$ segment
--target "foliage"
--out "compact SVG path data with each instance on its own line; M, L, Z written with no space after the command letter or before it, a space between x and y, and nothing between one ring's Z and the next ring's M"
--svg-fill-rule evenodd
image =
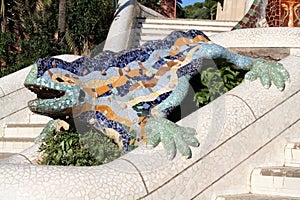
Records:
M156 11L161 12L163 10L160 4L160 0L136 0L143 5Z
M185 11L182 6L181 4L183 3L182 0L177 0L176 3L176 18L185 18L186 16Z
M225 62L221 62L218 66L218 68L214 67L209 67L196 76L192 80L192 85L198 84L193 88L196 90L194 98L196 102L197 106L201 107L205 105L232 89L238 85L243 82L245 73L246 72L235 69L229 64Z
M25 4L29 6L26 7L22 1L5 1L6 3L5 17L0 18L2 24L0 49L1 55L1 64L2 62L0 77L28 66L34 62L38 57L44 57L61 53L69 52L57 46L53 37L56 28L54 23L56 14L52 12L48 12L49 10L53 10L55 6L45 8L45 10L33 11L32 4Z
M158 12L163 15L168 16L167 12L172 12L174 11L167 6L164 6L164 1L158 0L138 0L138 2L149 8L150 8ZM182 4L182 0L177 0L176 3L176 17L179 18L185 18L185 12L182 7L181 4Z
M44 0L32 1L34 0L7 0L1 2L0 15L1 29L0 38L1 36L0 47L0 78L8 74L28 66L35 62L40 57L47 57L67 53L86 54L98 44L105 40L110 25L112 21L114 9L113 6L113 1L99 0L91 0L87 2L86 0L76 0L78 1L67 0L67 21L68 35L65 35L65 42L58 42L57 34L58 28L58 1Z
M197 2L193 5L189 5L184 7L183 9L185 12L185 16L186 18L201 19L208 19L212 20L216 18L217 4L218 0L205 0L205 2Z
M67 27L69 40L68 44L76 44L70 46L71 50L75 49L79 52L73 51L73 53L84 55L88 55L90 50L94 48L96 44L98 44L104 41L109 30L111 23L113 19L114 9L113 1L101 0L93 0L88 3L84 0L71 1L69 0L67 6Z
M0 32L0 77L15 71L15 69L13 68L9 68L8 69L7 64L13 62L16 56L14 52L10 50L12 48L10 48L14 43L14 34Z
M53 133L49 134L42 145L41 145L39 150L43 152L42 157L42 161L40 161L40 164L49 165L56 165L79 166L89 166L98 165L102 164L107 163L119 157L123 154L122 150L118 148L118 146L105 136L94 131L90 131L85 133L79 134L75 130L65 131L66 132Z

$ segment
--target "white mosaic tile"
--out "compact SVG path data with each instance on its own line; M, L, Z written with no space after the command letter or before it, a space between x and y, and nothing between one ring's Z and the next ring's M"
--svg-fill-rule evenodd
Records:
M187 160L179 155L174 160L170 161L168 160L161 144L160 146L152 151L145 148L136 149L136 150L122 157L122 159L130 160L140 171L144 179L149 192L163 186L174 177L179 176L183 176L188 179L190 178L190 173L187 177L183 173L190 168L194 163L201 162L201 159L211 150L219 145L224 141L255 120L249 108L239 99L231 96L219 98L209 106L199 110L178 123L187 126L192 126L197 129L198 135L196 136L200 142L200 147L197 148L193 147L192 150L193 154L192 158ZM176 187L172 188L168 188L169 192L165 193L168 197L178 193L184 193L185 187ZM197 181L194 180L194 184L191 184L191 189L196 189ZM215 170L223 172L222 169L216 168L213 170ZM207 176L210 174L204 173L203 176ZM209 164L207 170L212 167ZM204 164L203 168L206 168L206 164ZM222 155L220 159L224 159Z
M261 147L259 151L254 154L251 154L248 159L247 159L231 171L228 174L208 188L199 195L197 196L196 200L209 199L214 199L213 196L215 197L221 195L235 194L242 193L249 193L250 176L252 171L255 167L266 166L282 166L284 159L284 148L287 142L296 140L300 138L300 122L299 122L289 128L283 134L279 136L271 142Z
M180 199L183 198L189 198L200 195L202 193L213 184L228 173L251 155L276 137L288 127L299 119L300 113L300 109L296 106L300 100L300 94L298 94L281 105L280 105L270 113L257 121L240 133L223 144L212 153L209 154L193 164L179 175L172 178L161 187L156 190L162 190L164 194L167 195L172 192L172 188L177 188L184 187L185 191L178 194L176 190L176 198ZM151 194L152 198L159 198L156 191ZM197 181L197 187L194 191L190 189L195 183ZM283 163L283 156L282 155L281 159ZM283 155L283 148L281 150Z
M0 78L0 87L1 87L4 94L6 95L20 89L20 88L24 88L24 86L23 84L25 79L31 68L32 67L29 67L22 69L7 76Z
M290 55L298 56L299 58L300 54L300 48L299 47L297 48L291 48L290 51Z
M5 94L3 89L2 88L1 86L0 89L0 98L4 96Z
M6 117L8 115L21 109L25 107L27 107L27 103L29 99L35 99L36 97L37 96L25 88L23 89L22 89L17 92L11 94L4 97L0 98L0 105L4 105L6 106L1 106L0 118ZM18 99L18 103L7 103L9 102L13 102L17 100L15 99Z
M284 165L287 166L289 166L300 167L300 142L294 142L290 141L285 147L285 161ZM297 140L300 141L300 139Z
M225 32L211 36L210 39L217 44L221 45L225 47L293 47L298 48L300 45L300 41L299 39L300 35L300 31L298 28L284 27L270 27L268 28L244 29L234 30L236 31Z
M290 74L290 80L287 85L284 91L279 91L276 87L272 85L270 89L264 89L259 80L252 82L248 81L235 88L227 93L227 95L235 95L239 97L245 101L249 105L253 111L256 117L260 117L267 112L272 108L278 104L282 102L296 92L300 90L300 84L299 80L300 74L300 67L299 69L300 58L295 56L290 56L280 61L289 72Z
M99 199L126 199L131 196L133 200L147 193L146 192L140 176L132 165L122 160L118 160L105 165L94 167L59 167L47 166L25 165L0 164L0 172L1 176L0 183L0 188L5 189L0 191L2 197L8 197L11 199L43 199L47 197L46 199L86 199L91 195ZM123 169L118 169L120 167Z

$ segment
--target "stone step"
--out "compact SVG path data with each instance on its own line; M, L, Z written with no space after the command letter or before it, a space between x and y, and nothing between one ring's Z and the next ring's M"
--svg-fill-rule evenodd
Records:
M284 165L287 166L289 166L300 167L300 143L288 143L285 148L285 153L284 151L285 157L285 161Z
M264 195L256 194L238 194L236 195L230 195L220 196L215 199L218 200L300 200L300 198L295 197L283 196Z
M153 36L160 36L162 38L166 37L168 35L174 31L174 29L163 29L165 30L159 29L136 29L135 34L141 37L142 36L148 36L146 35ZM220 32L218 31L205 31L204 30L205 34L215 34ZM191 29L181 29L181 31L185 32ZM177 28L176 30L178 30Z
M141 34L140 36L140 40L143 41L157 40L165 38L168 34ZM218 33L216 32L210 32L204 31L204 33L208 36Z
M221 32L230 31L232 27L222 26L218 27L214 26L206 26L208 25L202 26L197 25L181 24L150 24L144 23L142 24L138 24L136 28L146 29L163 30L188 30L193 29L205 31L214 31Z
M193 29L201 30L208 36L210 36L222 32L230 31L236 24L238 22L231 21L227 21L205 20L183 19L176 19L154 18L138 18L135 31L135 36L132 42L132 47L135 48L143 44L148 41L155 40L163 39L172 32L176 30L185 31L183 32Z
M138 18L137 21L139 23L158 24L184 24L193 25L212 26L229 26L233 27L238 23L235 21L228 21L212 20L208 20L190 19L181 19L175 18L177 19L163 18Z
M33 113L30 113L29 116L29 123L32 124L47 124L51 119L52 121L52 118L45 116Z
M19 153L33 145L34 145L34 138L0 138L0 153L4 155L6 155L14 153Z
M151 40L159 40L165 38L168 34L164 35L158 36L148 36L140 38L139 40L138 36L133 43L133 47L137 47ZM208 36L210 36L216 34L216 32L203 32Z
M45 124L6 124L4 127L3 134L3 138L7 138L5 139L12 138L36 138L41 132L45 126Z
M139 36L136 37L132 44L132 48L135 48L142 45L147 42L151 40L159 40L165 38L168 34L164 35L160 35L146 36L141 37ZM214 35L215 34L219 32L208 32L204 31L204 33L208 36Z
M284 196L300 197L300 168L296 167L263 167L259 168L255 168L251 174L250 189L250 193L261 194L268 194Z
M0 159L4 159L9 157L15 154L13 153L0 153Z

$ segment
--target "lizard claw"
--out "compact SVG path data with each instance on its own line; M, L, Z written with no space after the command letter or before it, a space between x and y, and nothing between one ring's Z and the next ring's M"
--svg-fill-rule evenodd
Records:
M148 140L147 145L152 145L150 146L156 147L161 141L167 153L169 159L172 160L176 156L177 150L181 153L181 155L189 158L193 155L189 146L199 147L199 142L195 137L196 133L195 129L187 127L182 127L164 118L157 119L150 119L147 123L145 127L145 131L147 132L148 136Z
M289 74L287 70L285 69L281 63L274 62L270 62L263 59L258 59L253 61L251 70L245 75L245 79L252 81L258 79L256 78L260 78L262 84L265 88L269 88L270 87L272 83L280 90L284 90L285 86L285 82L289 80Z

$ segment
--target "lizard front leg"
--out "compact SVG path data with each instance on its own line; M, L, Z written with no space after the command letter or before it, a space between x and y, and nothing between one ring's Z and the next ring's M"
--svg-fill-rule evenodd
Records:
M196 52L193 55L194 58L199 58L199 57L211 59L220 58L224 58L229 62L234 64L240 68L249 71L245 76L245 79L251 81L255 80L259 78L262 84L265 88L269 88L272 83L280 90L283 90L285 87L285 83L289 78L289 74L287 70L283 66L281 63L268 61L263 59L255 59L240 55L229 51L225 48L219 45L215 44L206 44Z
M170 160L176 156L177 150L184 156L189 158L193 155L189 146L198 147L199 143L195 137L196 133L195 129L187 127L180 126L173 122L169 120L164 118L160 118L154 119L155 118L150 118L147 123L145 127L145 131L147 132L148 136L148 140L147 145L156 147L161 141L165 149Z
M199 143L195 137L196 133L195 129L187 127L182 127L171 121L167 119L163 118L166 113L163 111L168 110L172 107L180 104L186 95L189 84L189 76L185 76L180 78L177 86L169 97L151 111L152 116L147 122L145 126L145 130L148 140L146 144L155 147L156 147L161 141L167 153L169 159L172 159L176 156L177 150L184 156L189 158L193 155L189 146L198 147Z

